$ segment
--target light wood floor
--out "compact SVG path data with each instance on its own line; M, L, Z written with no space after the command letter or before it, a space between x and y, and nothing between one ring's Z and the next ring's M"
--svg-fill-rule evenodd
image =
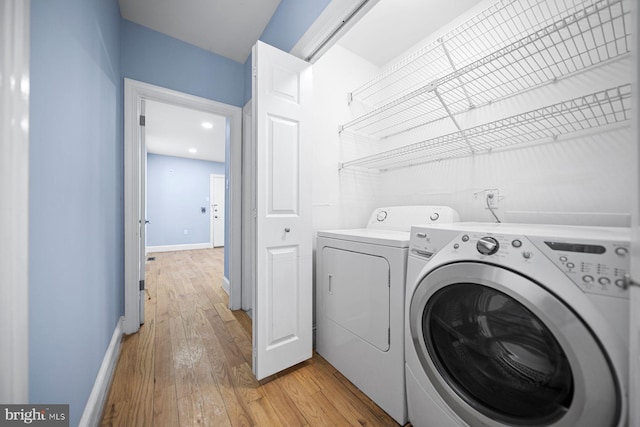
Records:
M157 260L147 262L147 294L145 323L138 333L125 337L102 419L103 426L342 426L399 426L396 422L317 354L310 360L260 382L256 381L251 372L251 319L242 311L228 311L228 297L221 286L223 274L223 249L150 254Z

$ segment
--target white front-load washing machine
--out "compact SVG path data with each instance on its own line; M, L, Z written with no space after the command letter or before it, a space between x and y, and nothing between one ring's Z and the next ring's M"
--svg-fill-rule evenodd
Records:
M415 427L504 426L540 426L621 427L627 424L628 325L629 301L623 277L629 269L629 228L615 228L467 223L413 228L408 259L405 342L407 396L409 419Z
M358 229L321 231L317 233L316 254L316 351L399 423L404 424L407 418L404 373L404 308L406 265L410 225L422 223L441 223L458 221L458 215L452 208L441 206L397 206L377 209L371 215L366 228Z

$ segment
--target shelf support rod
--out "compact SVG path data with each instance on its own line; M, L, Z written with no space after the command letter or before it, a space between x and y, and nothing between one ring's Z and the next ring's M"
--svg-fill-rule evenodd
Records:
M450 118L460 133L465 142L470 150L471 154L475 154L475 150L467 137L463 128L459 124L449 109L446 103L438 91L437 87L433 88L433 92L436 96L442 105L447 114Z
M442 37L438 39L443 49L449 63L454 73L457 72L457 68L452 58L451 57L447 47L443 38ZM458 75L457 78L458 82L464 93L468 103L469 109L473 109L475 106L461 78L461 75Z

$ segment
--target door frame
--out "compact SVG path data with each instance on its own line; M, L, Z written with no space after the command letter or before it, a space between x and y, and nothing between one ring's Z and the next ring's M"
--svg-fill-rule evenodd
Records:
M10 47L3 55L3 60L0 64L0 89L3 106L0 112L0 198L10 209L0 209L0 233L3 243L0 253L0 334L3 338L0 354L0 402L7 404L27 403L29 383L29 233L29 100L30 0L7 0L0 5L0 44Z
M217 247L214 244L214 236L215 238L214 231L213 223L214 217L213 205L214 191L214 179L221 179L219 178L225 179L225 175L215 174L210 174L210 180L209 211L210 217L209 221L210 227L210 242L211 248ZM223 220L224 227L226 227L226 217L224 217ZM226 197L224 201L226 207ZM224 209L223 214L224 216Z
M123 330L128 334L136 332L140 326L139 310L138 257L137 252L139 227L138 214L141 201L137 178L140 172L139 162L140 144L138 136L139 117L141 100L146 99L212 113L226 117L229 146L226 159L230 172L226 177L226 188L229 188L229 248L225 247L225 256L228 260L229 300L229 309L240 309L241 295L240 279L241 275L241 221L232 219L240 216L241 208L241 108L131 79L125 77L124 82L124 242L125 268L124 286L125 308Z
M255 280L255 256L254 252L255 244L255 217L253 213L255 209L255 185L254 181L255 171L255 159L252 129L252 100L249 100L243 108L242 161L243 174L242 193L242 203L243 207L242 212L243 235L242 256L242 309L248 312L252 315L253 303L253 288Z

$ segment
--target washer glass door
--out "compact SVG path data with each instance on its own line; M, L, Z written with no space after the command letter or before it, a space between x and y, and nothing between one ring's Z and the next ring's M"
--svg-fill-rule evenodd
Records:
M590 329L569 307L533 280L507 269L485 263L459 262L438 267L427 274L416 288L409 307L409 325L413 346L420 362L429 379L444 401L470 425L596 426L600 427L616 425L620 417L621 400L615 374L606 354Z
M462 396L467 396L468 402L494 417L498 416L511 420L515 418L537 424L545 420L556 419L564 415L573 398L574 385L572 372L566 355L549 329L530 311L512 297L489 287L465 283L448 286L437 293L427 303L423 317L423 329L431 334L425 341L439 371L450 379Z

